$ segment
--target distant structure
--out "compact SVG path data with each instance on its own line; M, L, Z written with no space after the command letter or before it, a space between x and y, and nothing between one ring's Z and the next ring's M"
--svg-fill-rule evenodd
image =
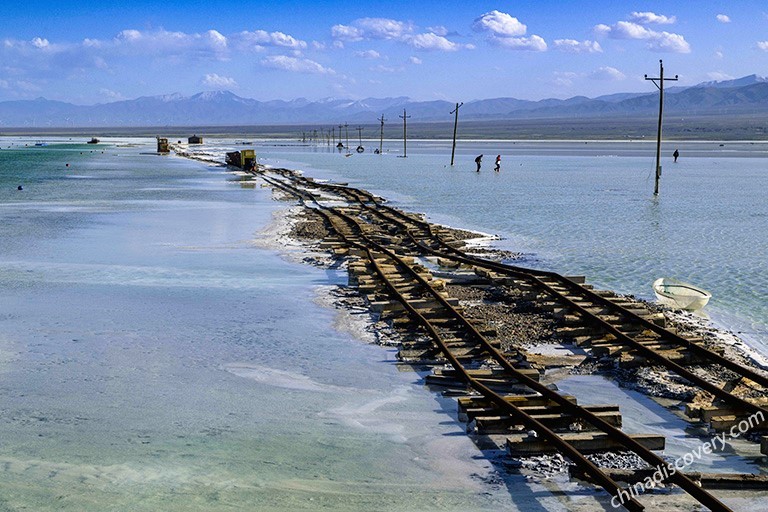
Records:
M188 138L188 144L203 144L203 138L196 135L194 135Z
M165 153L170 153L168 139L166 138L162 138L158 136L157 139L157 152L162 154Z
M94 137L87 142L87 144L97 144L101 141L98 138Z
M226 157L225 160L228 165L233 166L245 171L256 171L257 167L257 163L255 150L251 149L244 149L240 151L230 152L226 153Z

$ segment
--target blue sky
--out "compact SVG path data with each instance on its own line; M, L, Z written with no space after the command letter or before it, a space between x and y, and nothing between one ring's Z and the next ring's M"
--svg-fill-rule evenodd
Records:
M666 76L678 74L680 86L768 72L768 3L751 1L713 3L676 0L642 2L590 1L367 1L191 1L72 2L22 1L4 6L0 23L0 101L44 97L83 105L173 93L188 95L207 90L229 90L238 95L263 101L272 100L408 96L416 100L468 101L482 98L513 97L532 100L655 90L642 75L657 76L659 60L663 58Z

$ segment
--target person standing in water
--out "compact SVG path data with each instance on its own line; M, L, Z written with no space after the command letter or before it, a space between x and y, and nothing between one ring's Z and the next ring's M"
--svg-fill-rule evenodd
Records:
M483 155L481 154L475 158L475 163L477 164L477 168L476 171L479 172L480 172L481 164L481 162Z
M495 166L494 171L498 172L500 171L500 167L501 157L500 155L497 155L495 162Z
M675 151L673 153L674 162L676 163L678 159L679 155L679 153L678 149L675 149Z

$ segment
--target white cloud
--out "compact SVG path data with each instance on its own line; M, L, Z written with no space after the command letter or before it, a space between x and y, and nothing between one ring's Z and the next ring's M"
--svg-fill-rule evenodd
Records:
M458 51L462 46L456 43L450 41L444 37L431 33L425 33L412 36L406 39L407 44L419 50L420 50Z
M596 80L611 81L617 81L624 80L626 77L622 72L615 68L609 66L601 67L589 74L589 78Z
M363 31L366 38L377 39L400 39L413 32L413 27L411 24L391 19L383 18L362 18L354 21L354 25Z
M721 23L730 23L731 21L730 17L728 15L722 14L718 14L717 16L716 14L716 19Z
M313 74L327 74L331 75L336 73L333 69L327 68L312 60L278 55L279 56L268 56L261 60L261 64L266 67L298 73Z
M506 13L501 12L497 10L494 10L486 13L474 20L472 27L475 32L490 32L492 35L504 37L512 37L526 35L527 27L516 18Z
M42 49L49 47L50 44L48 40L43 38L37 37L35 37L31 42L33 46L37 48Z
M643 24L673 24L677 21L675 16L668 17L664 15L659 15L652 12L634 12L630 14L630 18L638 23Z
M601 24L595 26L594 31L598 34L618 39L643 40L647 42L647 48L653 51L677 53L690 53L691 49L689 44L682 35L666 32L658 32L651 30L636 23L624 21L620 21L612 26Z
M307 43L282 32L269 32L262 30L257 30L253 31L244 31L237 34L236 38L240 43L257 50L261 47L267 46L289 48L296 50L302 50L307 47Z
M173 32L162 29L150 31L141 31L133 29L127 29L118 33L116 37L110 42L97 42L93 40L88 40L88 46L100 49L107 54L116 52L123 55L140 56L156 56L157 58L179 62L189 59L204 59L225 60L229 49L229 39L214 29L203 33L195 33Z
M237 82L233 78L229 77L221 76L215 73L206 74L202 80L202 84L208 87L214 87L212 88L222 89L237 88L238 86Z
M368 50L364 51L361 51L355 52L354 56L366 59L377 59L381 58L381 54L378 52L374 50Z
M570 39L560 39L554 41L554 48L563 51L571 53L598 53L603 52L599 42L586 40L581 42Z
M354 42L363 40L364 32L360 29L355 27L343 25L336 25L332 27L331 32L332 38L339 41Z
M207 40L208 44L213 48L222 51L226 50L227 46L227 38L217 31L215 30L209 30L204 34L203 38Z
M443 26L436 26L432 27L427 27L427 31L431 33L433 33L440 36L446 36L450 33L449 32L447 28Z
M757 41L757 46L760 50L767 51L768 53L768 41L760 41L758 43Z
M344 43L357 42L365 40L387 40L403 43L419 50L454 51L462 49L473 49L474 45L454 43L446 38L447 30L443 27L433 27L438 32L415 33L415 28L412 23L386 18L362 18L354 20L350 25L334 25L331 30L335 48L344 48Z
M417 57L413 56L411 56L410 58L409 56L408 62L415 65L420 65L424 62L422 60Z
M547 51L547 45L544 39L536 34L529 37L517 37L525 35L527 31L527 27L516 18L506 13L495 10L484 14L475 20L471 28L477 32L489 32L488 42L496 46L516 50L539 51Z
M544 39L537 35L533 35L530 37L521 37L517 38L509 37L498 37L492 36L488 39L493 45L514 50L535 51L547 51L547 45Z

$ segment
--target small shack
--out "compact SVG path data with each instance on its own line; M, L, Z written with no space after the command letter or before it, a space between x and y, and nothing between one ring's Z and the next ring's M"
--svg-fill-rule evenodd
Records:
M157 152L160 153L170 153L168 140L167 138L163 138L157 137Z
M188 138L188 144L203 144L203 138L196 135L194 135Z

